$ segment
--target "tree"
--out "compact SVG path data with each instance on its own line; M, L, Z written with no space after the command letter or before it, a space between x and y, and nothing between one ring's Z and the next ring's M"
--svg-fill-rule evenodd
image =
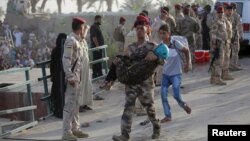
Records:
M47 0L43 0L43 1L40 8L42 12L43 10L44 12L44 10Z
M2 7L0 7L0 18L1 20L2 16L4 16L5 13Z
M31 0L31 12L34 13L36 12L36 6L39 1L40 0Z
M112 11L112 7L115 1L117 7L118 7L119 1L117 0L86 0L86 4L88 4L87 8L93 7L96 2L99 2L99 8L97 9L102 9L100 8L104 5L105 1L107 6L107 11L111 12Z
M62 11L62 0L57 0L58 12L60 15Z
M157 9L157 5L155 4L153 4L152 0L126 0L121 7L122 10L128 11L139 12L143 9L147 9L149 11Z

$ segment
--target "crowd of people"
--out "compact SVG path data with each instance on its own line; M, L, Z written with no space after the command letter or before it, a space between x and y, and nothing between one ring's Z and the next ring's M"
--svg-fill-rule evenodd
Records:
M53 47L54 49L54 37L50 38L40 32L42 34L36 34L35 32L31 31L22 30L22 29L15 25L14 26L10 25L9 25L7 20L2 21L4 22L1 21L0 30L0 38L1 36L0 43L0 70L3 70L11 68L32 67L36 67L36 63L50 59L51 51Z

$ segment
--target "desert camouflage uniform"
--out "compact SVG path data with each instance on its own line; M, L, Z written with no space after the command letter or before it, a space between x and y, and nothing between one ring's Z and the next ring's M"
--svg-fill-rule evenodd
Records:
M221 18L221 19L218 18L212 26L211 31L211 39L212 45L211 47L212 57L211 57L213 60L214 56L213 52L214 54L215 49L218 49L219 55L219 57L215 59L212 65L211 82L211 84L221 85L225 85L226 83L221 80L222 69L223 69L225 49L228 36L227 33L227 26L225 18Z
M230 64L232 68L237 68L238 64L238 62L239 56L238 56L240 48L239 39L243 37L243 31L242 26L240 20L240 15L236 12L234 12L232 16L232 27L233 31L232 36L232 41L231 45L232 51L232 55L231 64Z
M65 74L65 80L69 81L74 80L76 85L75 87L70 86L72 85L67 84L67 86L65 94L65 104L63 112L63 130L64 134L71 133L79 130L79 101L79 97L82 93L81 90L80 83L82 79L81 76L81 72L83 68L84 65L89 65L87 64L83 64L85 58L84 53L84 40L74 33L71 33L67 38L65 42L64 48L64 52L62 60L63 62L63 66ZM74 64L76 64L74 69L72 73L72 70L71 70Z
M153 76L151 76L151 77L142 83L137 85L126 85L125 88L126 99L125 106L121 121L121 137L112 137L115 138L122 138L129 139L130 137L129 135L131 131L132 119L133 114L135 106L136 99L138 98L140 102L144 107L146 110L149 119L153 125L153 133L159 135L160 133L160 126L159 121L156 117L156 115L154 103L154 87ZM133 58L132 56L139 56L138 53L143 54L147 54L148 51L153 49L156 45L154 43L148 42L146 41L142 46L138 47L136 43L134 43L128 46L125 50L125 55L127 55Z
M196 43L195 34L200 30L200 26L198 22L193 18L188 15L185 15L183 19L181 21L182 25L181 23L177 28L177 30L180 34L182 36L186 37L188 42L191 53L192 59L194 59L194 52L196 48Z
M231 49L230 45L231 46L232 30L232 24L231 17L227 17L227 16L223 19L225 19L226 27L227 35L226 44L224 48L224 58L222 73L222 79L225 80L233 80L232 76L229 73L230 56L231 54Z

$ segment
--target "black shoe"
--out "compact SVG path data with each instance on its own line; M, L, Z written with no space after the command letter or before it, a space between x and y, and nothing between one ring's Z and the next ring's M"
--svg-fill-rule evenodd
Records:
M94 100L104 100L104 98L97 95L97 96L94 97Z
M92 108L86 105L85 105L82 107L86 110L94 110Z

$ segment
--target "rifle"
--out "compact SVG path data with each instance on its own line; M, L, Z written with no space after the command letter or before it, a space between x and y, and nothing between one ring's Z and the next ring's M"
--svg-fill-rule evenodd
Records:
M213 64L216 58L217 59L218 59L220 55L219 52L220 54L219 46L221 42L221 40L220 42L217 38L216 41L216 47L214 51L213 53L212 51L213 57L209 67L208 72L210 72L212 68Z

